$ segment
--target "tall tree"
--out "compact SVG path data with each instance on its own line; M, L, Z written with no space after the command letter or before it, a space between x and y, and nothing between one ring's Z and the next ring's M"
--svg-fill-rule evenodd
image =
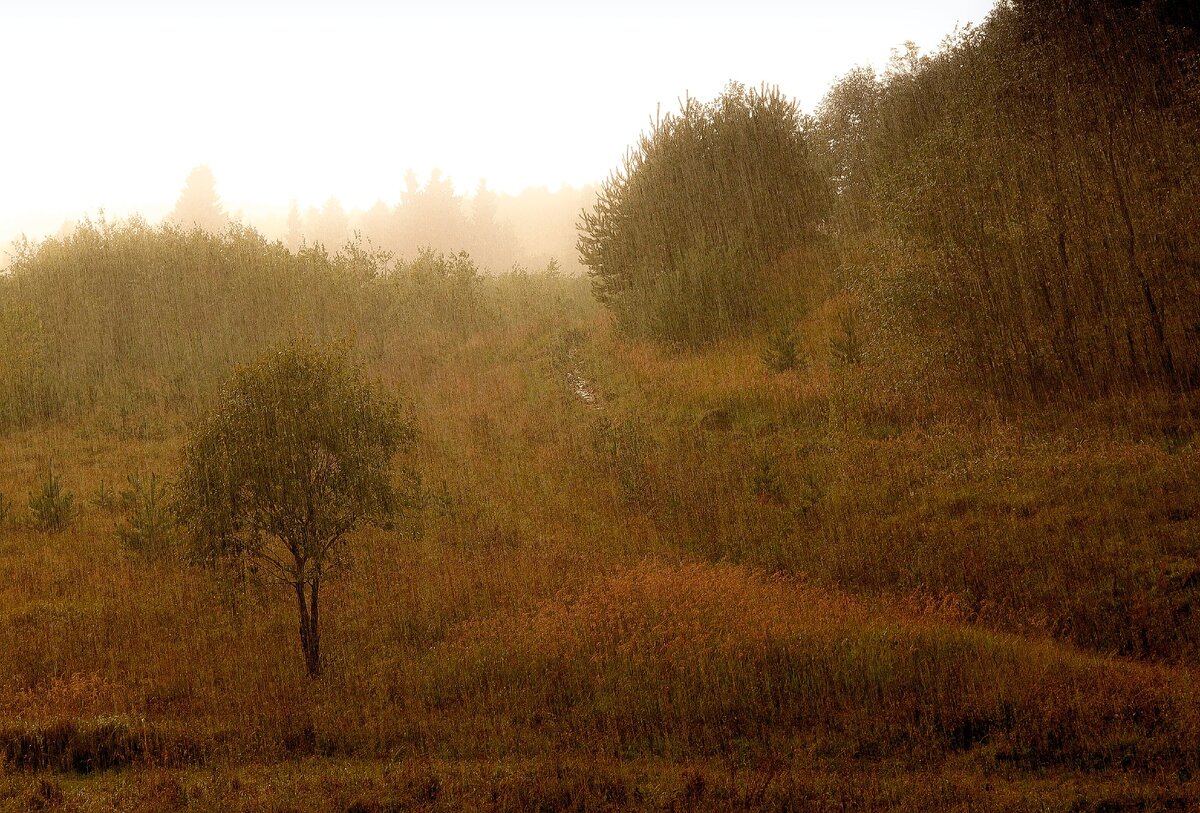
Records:
M333 195L326 202L315 222L310 224L313 239L324 246L329 252L335 252L347 241L350 235L350 225L348 215L339 200Z
M480 180L471 203L471 216L469 222L468 247L472 255L481 265L494 271L504 270L517 261L520 250L512 224L498 216L498 196L493 190L489 189L485 180Z
M189 173L182 191L173 210L166 220L187 228L196 227L209 231L219 231L227 225L229 219L224 210L216 190L216 181L212 170L204 164L196 167Z

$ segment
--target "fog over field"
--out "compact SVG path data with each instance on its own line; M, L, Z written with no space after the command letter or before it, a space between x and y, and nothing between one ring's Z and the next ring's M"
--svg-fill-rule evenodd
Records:
M460 196L472 197L481 184L512 197L527 189L591 186L603 180L656 110L674 110L685 93L710 99L729 81L779 84L811 111L834 78L858 64L885 65L891 51L910 39L931 50L957 25L980 21L991 6L987 1L847 4L748 2L731 9L720 3L619 3L613 4L456 2L431 6L403 3L157 3L120 1L101 4L53 1L33 4L6 3L0 13L0 73L9 110L0 159L0 245L24 234L35 240L102 208L110 219L138 212L153 222L169 214L189 172L199 164L213 170L226 211L274 236L283 236L290 201L303 212L335 200L349 213L367 211L378 202L395 207L411 170L423 184L437 168ZM579 212L578 196L566 195L567 226Z

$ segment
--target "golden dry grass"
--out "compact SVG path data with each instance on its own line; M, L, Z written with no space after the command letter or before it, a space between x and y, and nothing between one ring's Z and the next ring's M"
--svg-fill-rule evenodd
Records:
M0 440L0 487L12 508L0 546L0 809L243 810L941 809L1058 810L1183 809L1196 804L1200 706L1196 694L1200 449L1194 439L1195 401L1154 391L1038 410L981 402L882 356L851 366L836 364L828 349L846 300L822 308L801 330L802 369L771 375L760 360L761 340L735 340L701 353L681 353L619 339L587 295L585 281L532 276L479 281L473 299L488 316L461 324L432 313L416 324L371 317L357 338L373 372L413 400L421 439L399 478L411 497L394 528L366 530L354 537L352 566L326 587L324 679L305 679L289 597L257 586L238 590L180 556L147 556L125 549L115 532L122 515L112 496L135 471L172 475L196 404L100 398L93 411L8 431ZM29 527L26 504L51 462L75 497L76 516L65 532L45 535ZM596 401L580 399L573 375L587 381Z
M731 806L857 805L859 809L1066 809L1105 800L1163 806L1191 798L1200 716L1193 679L1190 622L1178 613L1189 578L1153 570L1168 557L1186 564L1195 518L1197 454L1188 434L1165 432L1180 406L1118 404L1141 417L1111 419L1112 409L1044 416L981 409L985 419L877 406L872 369L841 371L822 361L805 371L770 376L747 341L711 353L677 355L611 338L604 322L589 314L539 324L515 321L449 345L440 363L423 363L410 346L376 368L417 398L422 447L407 463L421 480L420 496L394 530L361 533L352 569L330 585L326 625L327 677L314 685L303 676L287 597L258 589L233 597L205 572L176 559L149 559L124 550L113 532L118 516L95 501L132 471L172 472L187 419L155 418L129 428L103 423L51 424L7 435L0 447L1 488L20 512L51 457L79 507L68 531L48 536L11 522L0 544L0 737L9 767L0 804L27 810L44 796L78 809L471 809L495 799L495 809L726 809ZM136 768L127 781L25 772L32 767L82 769L126 762ZM568 358L602 393L600 408L581 402L565 375ZM1144 591L1116 604L1118 577L1154 572ZM721 429L699 428L714 409L730 415ZM1108 657L1126 639L1141 663ZM560 352L569 329L578 353ZM824 345L820 336L805 341L815 357Z

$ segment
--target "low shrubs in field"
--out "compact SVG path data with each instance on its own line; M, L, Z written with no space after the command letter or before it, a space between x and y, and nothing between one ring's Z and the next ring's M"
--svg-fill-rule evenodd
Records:
M430 656L426 696L431 705L478 704L492 713L598 747L659 753L721 753L743 745L752 748L789 733L824 737L832 748L859 753L956 750L989 744L1000 758L1036 765L1063 764L1081 767L1192 765L1198 757L1190 743L1200 731L1200 698L1161 671L1085 656L1069 649L961 627L933 617L916 619L871 611L839 594L729 566L646 564L621 573L576 596L561 596L533 613L470 624Z
M31 524L35 529L44 533L56 533L65 530L72 520L74 508L74 494L64 487L58 475L51 468L37 491L30 494L29 507Z
M773 372L781 373L804 366L805 359L801 356L799 348L799 338L794 330L789 326L785 326L768 334L761 358L768 369Z
M204 748L180 732L166 730L122 717L102 717L81 721L62 720L44 724L13 722L0 726L0 765L15 770L77 772L81 773L133 765L157 765L168 766L199 763L204 757Z
M117 536L124 546L132 552L152 556L166 552L172 539L176 522L170 507L167 487L157 475L153 473L147 476L135 474L129 476L127 488L122 491L120 501L123 511L123 517L117 528Z

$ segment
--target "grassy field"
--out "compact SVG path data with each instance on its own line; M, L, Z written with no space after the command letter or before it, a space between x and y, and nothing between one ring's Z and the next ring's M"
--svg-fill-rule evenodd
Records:
M121 541L121 493L130 474L173 476L198 406L164 397L122 403L101 392L88 407L10 427L0 440L0 489L9 505L0 551L0 810L1012 810L1185 810L1200 807L1200 620L1193 608L1200 595L1200 446L1188 397L1143 390L1083 404L1016 405L981 399L929 373L877 362L840 366L828 351L839 317L836 301L803 325L801 369L771 373L756 339L730 340L699 353L619 339L582 279L525 274L473 282L482 317L452 331L429 321L357 336L375 376L412 402L421 435L399 478L408 498L393 528L362 531L352 540L350 566L328 585L324 613L325 676L306 679L287 594L218 578L172 550L137 552ZM73 520L58 534L34 529L25 504L51 463L74 498Z

